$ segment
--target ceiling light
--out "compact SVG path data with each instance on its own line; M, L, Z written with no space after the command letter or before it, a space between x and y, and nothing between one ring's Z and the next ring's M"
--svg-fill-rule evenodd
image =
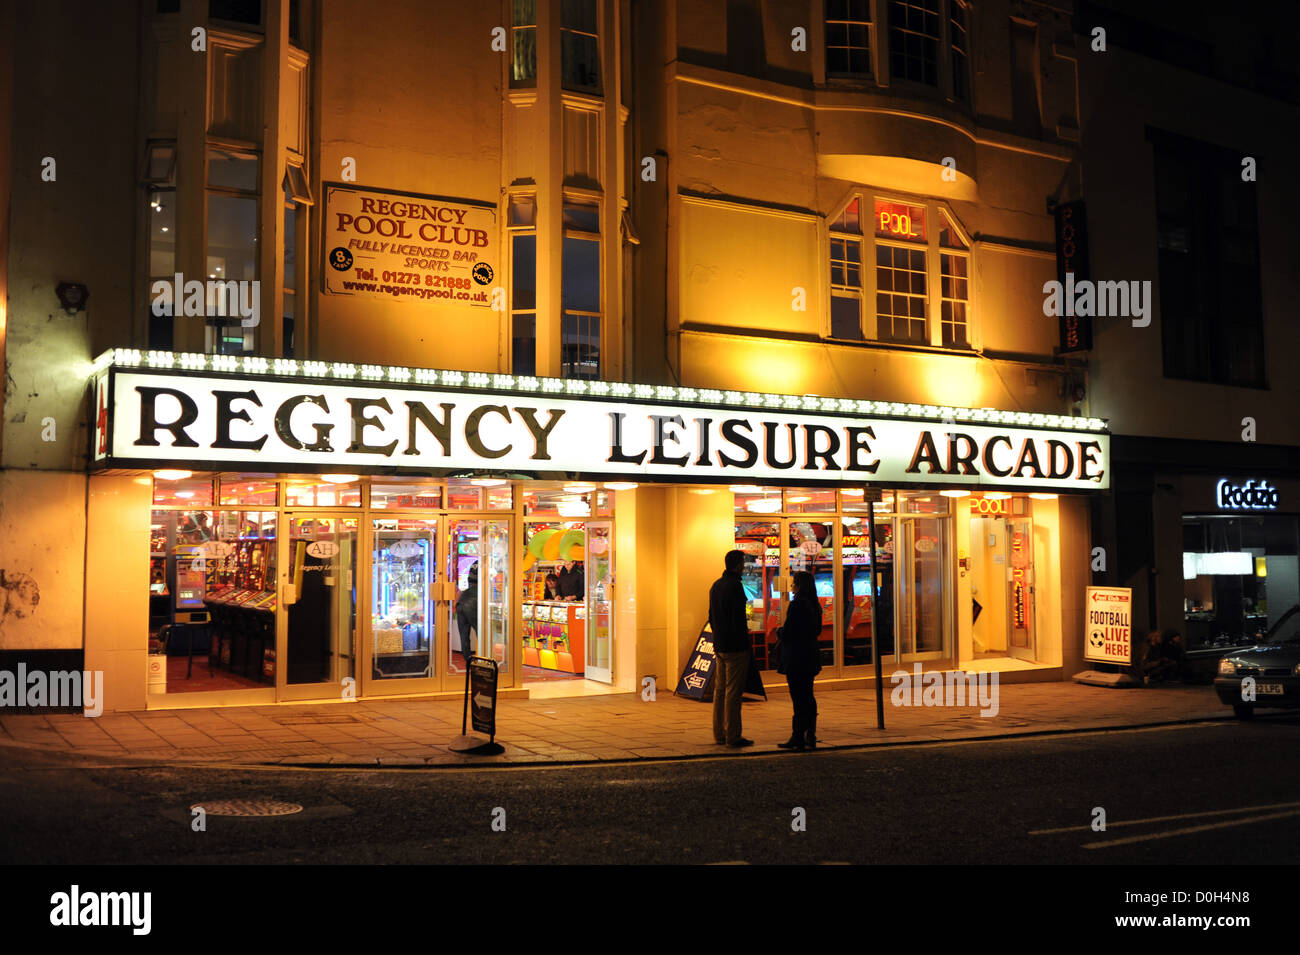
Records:
M841 494L846 497L862 497L864 493L863 489L853 488L841 489Z
M732 485L729 489L734 493L746 494L761 493L762 489L761 487L754 485Z
M810 501L811 497L807 495L797 495L788 497L787 499L789 503L802 503Z
M482 478L470 479L470 485L482 487L495 487L507 483L504 479Z
M1029 494L1029 497L1036 500L1056 500L1059 496L1054 493L1042 493L1036 492Z
M193 498L195 493L194 491L175 491L175 497L184 499Z
M1008 492L988 492L983 495L983 499L994 500L1001 500L1010 498L1012 495Z
M971 492L964 490L941 490L940 495L949 498L961 498L969 496Z
M570 483L563 486L564 490L571 493L584 494L596 490L596 485L587 483Z
M359 480L359 475L355 474L335 473L328 473L320 475L321 479L327 483L334 484L345 484L354 482Z
M760 513L773 513L781 510L781 503L779 499L773 498L760 498L762 499L752 500L746 504L747 510Z
M188 470L172 469L164 469L153 472L156 479L169 481L186 479L191 477L193 472Z
M617 491L626 490L631 490L637 488L639 484L632 482L605 482L604 487L609 490Z

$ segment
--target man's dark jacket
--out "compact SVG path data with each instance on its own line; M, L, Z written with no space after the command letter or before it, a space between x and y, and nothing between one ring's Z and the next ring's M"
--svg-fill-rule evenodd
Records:
M715 653L731 653L745 651L752 649L746 618L747 601L740 572L727 571L712 585L709 597L709 621L714 640Z

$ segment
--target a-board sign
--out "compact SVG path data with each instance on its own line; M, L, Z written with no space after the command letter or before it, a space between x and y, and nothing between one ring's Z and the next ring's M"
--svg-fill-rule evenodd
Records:
M469 663L469 675L470 713L472 729L478 732L488 734L490 739L494 739L498 669L497 663L489 658L472 656Z
M685 664L676 689L676 695L705 702L712 702L716 671L716 658L710 626L706 622ZM766 693L757 667L751 654L744 695L766 699Z
M1126 665L1131 664L1132 642L1132 588L1100 587L1087 587L1085 602L1085 660Z

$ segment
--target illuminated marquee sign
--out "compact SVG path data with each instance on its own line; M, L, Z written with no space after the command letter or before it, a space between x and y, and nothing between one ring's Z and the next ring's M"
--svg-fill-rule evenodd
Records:
M782 409L654 398L650 386L524 379L532 388L489 387L490 383L516 384L513 376L366 367L370 380L329 378L325 363L301 363L316 374L276 375L267 359L240 359L244 364L268 366L265 374L216 370L235 367L232 357L167 356L179 366L168 370L113 365L108 373L107 454L96 463L101 467L182 466L201 471L250 467L287 472L563 474L706 483L810 482L827 484L872 483L1018 487L1047 490L1100 490L1109 486L1109 435L1101 431L935 421L797 410L798 398L780 398ZM600 397L556 393L571 386L623 392ZM413 379L418 376L440 381L437 386Z
M1220 479L1216 487L1216 502L1219 509L1236 510L1277 510L1279 506L1279 494L1277 488L1269 486L1265 480L1249 480L1242 486L1233 485L1226 479Z
M925 208L921 206L876 200L874 206L876 236L922 242L926 240L925 230Z

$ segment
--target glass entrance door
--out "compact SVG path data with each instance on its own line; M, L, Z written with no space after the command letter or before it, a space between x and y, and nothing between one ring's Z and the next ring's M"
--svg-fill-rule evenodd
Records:
M614 555L612 525L607 522L588 522L586 526L585 554L587 599L585 661L584 674L585 678L608 684L612 682L612 638L614 615Z
M456 687L465 678L467 655L474 654L495 659L501 671L501 686L510 684L512 618L511 595L511 520L507 518L468 518L458 515L448 518L448 542L445 563L450 598L446 611L444 677L457 678ZM444 687L454 685L448 680L444 680Z
M945 579L948 522L943 518L923 517L899 517L897 521L897 538L900 543L895 579L896 589L899 661L938 659L943 656L946 611L947 605Z
M1007 611L1009 627L1009 653L1014 658L1033 661L1035 657L1033 562L1034 535L1032 522L1027 518L1016 518L1007 520L1008 606Z
M447 606L445 578L439 574L441 552L445 548L438 531L447 524L437 516L392 516L372 520L370 592L370 627L367 643L364 695L429 692L441 689L437 662L438 622L446 617Z
M276 673L278 696L282 700L323 698L342 694L345 680L355 680L357 582L354 574L358 542L358 519L349 517L287 512L285 517L288 533L282 535L281 569L276 658L271 661Z

